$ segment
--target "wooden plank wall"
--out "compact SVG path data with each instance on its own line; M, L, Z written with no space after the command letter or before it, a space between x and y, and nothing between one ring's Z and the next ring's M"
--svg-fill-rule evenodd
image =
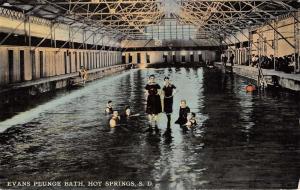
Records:
M38 48L30 51L30 47L0 46L0 85L5 85L13 83L17 83L21 82L20 51L24 51L24 80L27 81L54 76L62 75L70 73L78 72L81 66L85 66L89 70L111 66L119 64L122 62L121 58L121 52L117 51L91 50L86 50L64 49L59 50L55 48ZM13 58L12 62L13 66L13 72L12 81L9 80L9 67L9 51L13 51Z

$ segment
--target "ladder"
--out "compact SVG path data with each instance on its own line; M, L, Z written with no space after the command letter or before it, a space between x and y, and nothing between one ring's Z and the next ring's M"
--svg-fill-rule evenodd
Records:
M264 60L259 60L258 63L258 77L257 84L258 88L262 88L263 89L267 87L268 85L268 83L267 83L265 75L264 76L263 71L261 67L261 62Z

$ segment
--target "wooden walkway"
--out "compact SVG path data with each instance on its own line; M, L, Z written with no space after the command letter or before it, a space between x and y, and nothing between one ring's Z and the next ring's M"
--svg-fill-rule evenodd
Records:
M266 81L268 85L278 85L284 88L285 88L296 91L300 91L300 74L288 73L286 73L269 69L262 69L262 72L265 77ZM239 75L252 79L257 80L258 78L258 68L256 67L247 66L243 65L234 65L232 69L227 63L226 71L229 67L232 71L238 75ZM219 68L223 68L224 70L223 64L220 62L215 62L215 66Z
M262 69L263 73L263 75L270 76L277 76L281 78L292 79L290 80L300 81L300 74L286 73L285 73L281 71L277 71L269 69ZM241 65L234 65L235 68L240 68L258 72L258 68L249 66Z
M73 78L79 78L79 72L75 72L71 73L62 75L47 77L39 79L28 81L10 84L5 86L5 87L0 89L0 93L8 91L14 89L18 89L33 86L51 82L56 81L66 80L70 80ZM103 73L107 71L129 66L129 64L122 64L120 65L116 65L108 67L90 70L87 71L88 74L103 72Z

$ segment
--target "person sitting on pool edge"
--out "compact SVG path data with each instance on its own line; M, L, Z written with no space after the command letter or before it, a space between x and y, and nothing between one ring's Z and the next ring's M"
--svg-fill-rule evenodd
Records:
M107 103L106 109L105 110L106 114L112 114L113 112L112 102L110 99Z
M117 127L118 126L120 121L120 117L118 113L118 111L113 111L113 113L112 117L109 122L110 127L113 128Z
M80 76L83 82L84 85L87 79L87 74L88 76L87 71L84 66L81 66L81 68L79 72L79 78Z
M186 100L181 100L180 104L179 117L175 123L176 124L182 125L186 124L188 120L187 121L187 116L189 112L190 114L190 109L186 104Z

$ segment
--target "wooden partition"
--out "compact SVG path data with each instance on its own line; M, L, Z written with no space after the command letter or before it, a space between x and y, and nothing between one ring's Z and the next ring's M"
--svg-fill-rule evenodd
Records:
M68 49L46 48L34 48L31 49L28 47L0 46L0 85L4 85L45 78L55 76L78 72L81 66L83 66L89 70L96 69L121 64L121 52L100 50L86 50Z

